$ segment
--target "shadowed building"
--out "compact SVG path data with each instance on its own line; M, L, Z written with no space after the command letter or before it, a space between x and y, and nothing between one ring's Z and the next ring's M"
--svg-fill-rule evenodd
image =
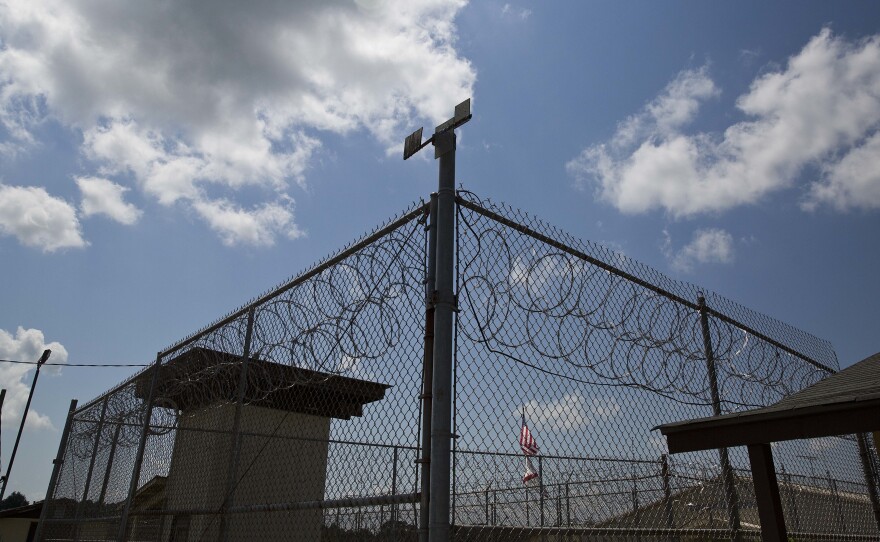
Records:
M389 386L255 359L244 361L243 357L195 347L162 365L155 383L153 400L157 406L179 410L173 453L164 487L165 520L156 524L163 534L157 538L166 541L211 540L246 541L261 538L312 541L319 536L323 511L315 504L323 501L331 418L346 419L363 414L363 405L382 399ZM144 372L138 381L137 396L146 398L153 379L153 370ZM136 512L132 535L150 520ZM238 422L241 436L239 442L231 438ZM268 504L284 509L271 511L264 509ZM259 534L254 532L253 525L261 525ZM245 514L247 522L235 520Z
M880 496L876 485L878 479L866 434L880 432L880 352L847 368L770 406L726 415L667 424L658 427L666 437L670 452L676 453L745 445L748 449L760 522L764 542L785 541L795 522L801 532L809 514L794 513L786 507L782 485L777 479L771 446L772 442L850 434L856 434L868 491L863 500L865 513L873 515L872 535L880 530ZM835 507L829 499L825 506L823 500L818 500L822 505L815 508L815 517L833 518ZM841 493L832 487L826 492L840 499ZM851 520L844 516L840 521L844 528Z

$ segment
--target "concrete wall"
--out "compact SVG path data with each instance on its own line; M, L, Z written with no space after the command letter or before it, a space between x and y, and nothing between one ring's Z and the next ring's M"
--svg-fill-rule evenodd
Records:
M36 524L37 520L29 518L2 518L0 521L0 542L26 542L28 533L32 523Z
M326 471L330 419L267 408L246 405L242 407L241 429L243 433L238 472L239 481L231 506L323 500ZM182 414L179 421L167 483L167 509L220 509L226 492L229 467L233 452L231 432L236 408L234 404L225 404ZM320 510L230 514L224 524L229 542L265 539L284 539L294 541L318 540L322 518ZM220 515L181 515L165 518L162 540L220 540Z

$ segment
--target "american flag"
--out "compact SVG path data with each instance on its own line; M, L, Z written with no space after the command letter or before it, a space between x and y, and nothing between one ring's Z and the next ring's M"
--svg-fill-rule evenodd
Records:
M526 423L524 414L523 414L519 440L520 445L523 452L526 456L536 456L540 452L536 441L532 435Z
M526 484L531 480L539 477L539 473L532 464L529 456L525 456L525 467L526 471L523 477L523 483Z

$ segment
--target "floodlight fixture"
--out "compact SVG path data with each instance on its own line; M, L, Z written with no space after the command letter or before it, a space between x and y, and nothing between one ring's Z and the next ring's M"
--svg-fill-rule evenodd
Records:
M434 142L434 138L438 135L447 131L452 130L464 124L472 118L471 109L471 100L468 99L455 106L454 116L436 127L434 133L429 139L422 141L423 131L421 127L405 138L403 159L406 160L410 157L429 144Z

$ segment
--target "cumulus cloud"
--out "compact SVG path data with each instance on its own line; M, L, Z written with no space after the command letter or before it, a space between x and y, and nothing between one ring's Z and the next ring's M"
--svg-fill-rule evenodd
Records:
M84 216L105 215L118 222L128 225L134 224L140 217L142 212L133 205L124 201L124 193L129 189L119 185L107 179L95 177L78 177L76 182L82 194L81 211Z
M64 346L57 342L46 343L43 332L37 329L26 329L19 327L14 335L0 328L0 358L9 360L28 361L37 361L45 349L53 350L49 361L53 363L65 363L69 356ZM2 413L2 428L15 427L19 424L27 398L35 365L0 363L0 379L7 390ZM26 429L44 429L53 427L50 418L33 410L33 404L26 423Z
M216 220L217 213L203 213L205 207L233 209L216 201L233 200L243 186L258 187L268 203L306 181L304 176L320 143L321 133L371 132L385 147L399 149L401 135L421 118L439 122L448 118L451 105L471 95L476 73L469 62L457 55L454 19L465 0L332 1L178 2L170 4L142 2L101 5L85 0L11 0L0 8L0 121L9 137L24 145L36 123L48 116L83 133L83 152L95 169L86 173L122 184L131 183L161 203L195 210L224 238L267 245L266 236L289 235L290 223L266 218L266 206L235 207L237 215L254 214L252 221L240 220L242 232L230 233L234 220ZM254 221L264 225L260 235L254 235Z
M825 165L823 179L811 185L809 194L803 205L806 210L813 210L824 203L841 211L851 208L872 209L880 208L880 133L875 133L861 145L850 151L841 160Z
M684 71L639 113L622 122L610 141L587 148L566 166L582 187L594 186L599 197L626 213L641 213L660 208L678 217L724 211L737 206L755 203L769 194L794 185L803 174L817 168L820 178L813 177L803 206L811 208L827 204L843 210L851 207L880 208L877 148L880 113L880 35L854 43L835 36L825 28L782 68L755 78L748 92L737 99L737 106L747 119L730 125L722 134L706 133L686 134L684 129L693 121L701 104L719 93L705 69Z
M525 404L525 409L533 431L539 428L543 430L563 430L580 429L599 420L607 419L616 415L620 410L620 406L613 397L593 397L589 400L578 392L573 392L563 396L559 400L543 403L537 400L532 400ZM513 417L519 417L520 411L513 413Z
M247 244L259 246L271 246L274 242L275 232L283 232L289 239L296 239L304 234L295 224L293 212L289 207L274 203L267 203L250 210L243 209L226 200L202 201L195 203L194 208L203 219L215 230L219 233L224 243L230 246L241 244Z
M87 243L82 236L75 208L64 200L50 195L45 189L37 187L8 186L0 184L0 234L15 236L22 245L41 249L45 252L52 252L60 249L84 247Z
M708 228L695 230L692 240L686 245L676 252L671 249L672 242L668 232L664 231L664 249L672 267L677 270L684 272L690 272L696 264L721 263L733 263L735 256L734 239L728 232L721 229Z

